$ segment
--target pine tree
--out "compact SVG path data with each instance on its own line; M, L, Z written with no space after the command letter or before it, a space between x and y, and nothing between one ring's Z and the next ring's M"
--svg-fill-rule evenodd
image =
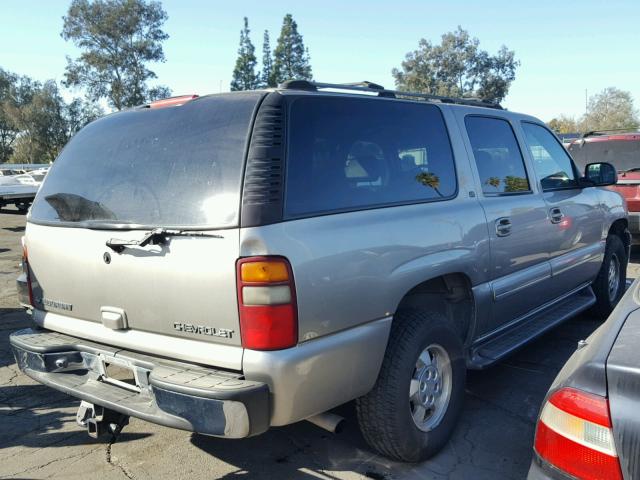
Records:
M259 77L255 72L256 62L255 49L249 37L250 30L249 30L247 17L244 17L244 27L241 31L240 36L240 45L238 51L238 56L233 73L230 89L233 91L238 90L251 90L257 88L259 84Z
M292 79L297 79L312 80L312 74L308 50L305 49L302 36L298 33L297 24L293 19L291 14L287 14L284 18L280 35L274 53L273 74L274 84L278 84L284 81Z
M269 32L265 29L263 40L263 56L262 61L261 86L266 87L273 87L277 85L273 76L273 61L271 53Z

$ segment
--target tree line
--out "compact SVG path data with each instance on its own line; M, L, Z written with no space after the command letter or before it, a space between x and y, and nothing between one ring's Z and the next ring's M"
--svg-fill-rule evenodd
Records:
M515 72L520 64L513 51L503 46L493 55L479 47L479 41L459 26L456 31L444 33L439 44L435 44L425 39L421 39L416 50L407 53L400 67L392 70L397 90L420 92L436 95L477 98L489 102L499 102L504 99L515 76ZM258 71L254 45L251 40L247 17L244 18L244 25L240 33L240 44L230 86L232 90L249 90L257 88L274 87L285 80L294 79L312 80L312 71L308 49L304 45L303 39L291 14L286 14L276 47L272 55L269 42L269 32L265 30L263 38L262 70Z
M634 104L633 98L630 92L613 87L609 87L588 98L585 115L577 117L563 114L548 121L548 126L559 134L570 133L584 133L601 130L634 130L640 128L640 115Z
M63 147L80 128L104 114L102 108L93 102L77 97L66 103L61 94L60 87L53 79L41 83L27 76L21 76L0 68L0 163L48 163L53 161Z
M426 93L435 95L474 98L493 103L499 103L505 98L512 83L515 79L515 73L521 62L515 58L515 52L504 45L494 55L480 48L480 41L459 26L456 30L442 35L439 43L435 43L423 38L419 41L417 49L407 53L399 68L393 68L392 73L398 90Z
M248 18L244 16L244 26L240 33L240 42L237 59L232 74L230 87L232 91L274 87L288 79L312 80L309 50L304 46L303 37L298 31L298 27L291 14L286 14L282 26L275 49L271 53L269 31L265 30L263 35L262 66L261 71L257 71L257 59L255 53L255 48L250 38L250 30L248 24Z
M0 163L47 163L54 160L73 134L89 122L104 114L103 104L114 110L120 110L170 96L172 91L166 86L149 86L148 82L158 77L148 66L151 62L165 62L162 44L168 37L162 28L168 17L160 2L141 0L73 0L63 18L61 37L79 47L81 54L76 58L68 58L61 86L51 79L41 83L33 79L0 68ZM85 98L75 98L68 102L63 99L61 87L78 88L84 90Z

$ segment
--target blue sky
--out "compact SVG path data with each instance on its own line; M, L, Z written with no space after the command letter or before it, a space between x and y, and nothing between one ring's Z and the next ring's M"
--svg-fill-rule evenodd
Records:
M393 88L391 69L399 66L406 52L416 48L421 37L437 42L441 34L461 26L480 39L481 47L493 53L503 44L514 50L521 64L504 106L512 110L530 113L546 121L561 113L576 115L584 113L586 89L591 95L611 85L632 92L636 106L640 108L640 0L578 1L565 0L524 2L496 0L478 1L351 1L293 2L244 0L240 1L167 0L162 3L169 16L165 29L170 36L164 45L167 63L152 65L161 82L172 88L175 94L197 93L203 94L227 90L236 55L243 16L247 15L259 59L261 55L263 30L269 29L273 48L285 13L292 13L311 55L314 77L320 81L341 82L368 80ZM62 19L70 2L58 0L3 0L0 4L0 67L39 79L62 79L67 56L78 52L60 37Z

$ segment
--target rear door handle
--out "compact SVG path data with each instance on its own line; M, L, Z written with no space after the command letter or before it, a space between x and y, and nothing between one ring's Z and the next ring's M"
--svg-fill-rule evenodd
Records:
M495 227L497 236L504 237L510 235L512 226L510 219L506 217L502 217L495 221Z
M555 207L550 209L549 214L550 212L550 219L551 223L557 224L561 222L563 220L564 216L560 208Z

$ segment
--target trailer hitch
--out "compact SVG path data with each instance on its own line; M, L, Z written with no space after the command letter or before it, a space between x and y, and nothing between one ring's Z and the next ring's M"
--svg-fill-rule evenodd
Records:
M103 435L110 434L115 438L129 422L129 416L120 413L82 400L76 415L76 422L82 427L86 428L89 436L96 439Z

